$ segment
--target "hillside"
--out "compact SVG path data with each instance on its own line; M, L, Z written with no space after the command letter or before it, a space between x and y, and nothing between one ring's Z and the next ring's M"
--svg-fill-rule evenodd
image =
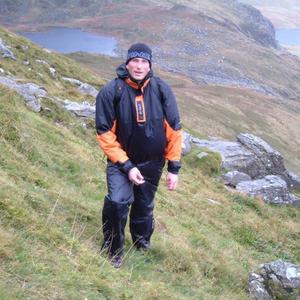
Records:
M151 45L155 52L155 62L165 70L184 75L203 84L214 84L252 89L264 94L299 100L300 61L277 46L274 29L271 23L252 7L244 5L235 0L201 1L138 1L132 0L124 2L116 1L81 1L73 0L63 1L61 5L57 5L52 1L24 1L22 5L18 6L7 0L3 0L0 22L15 30L28 29L34 30L49 26L60 26L79 27L102 34L115 37L119 40L118 52L122 57L129 44L141 39ZM138 24L136 28L132 26L132 19Z
M276 46L273 25L256 10L232 0L204 1L130 1L125 2L115 1L88 1L66 0L55 6L53 1L33 1L23 1L21 6L16 6L14 1L2 0L2 13L0 17L0 22L5 22L15 29L26 28L35 30L51 25L79 27L106 35L115 36L118 40L118 54L123 57L129 44L141 39L153 47L154 55L154 66L162 74L168 78L176 90L186 125L203 135L216 136L232 139L241 131L251 132L260 136L284 154L289 167L297 173L300 167L300 154L298 150L300 146L299 118L300 104L300 60ZM87 55L80 54L72 56L87 64L102 77L104 73L109 73L107 80L113 75L113 69L121 61L107 58L97 58ZM132 19L137 20L138 28L132 27Z
M125 266L120 270L114 270L99 251L101 236L99 213L105 193L105 161L96 143L94 128L82 126L82 121L76 119L57 102L57 98L81 101L86 98L82 96L69 84L62 80L62 76L74 77L99 88L105 80L85 69L73 61L61 55L46 52L22 38L0 28L0 36L16 55L16 61L0 57L0 68L5 72L1 76L16 76L19 82L33 82L47 89L48 96L42 99L42 111L38 114L29 109L17 93L0 85L0 186L0 298L4 300L19 299L200 299L248 299L246 288L249 273L261 263L281 258L296 263L300 262L299 244L300 240L300 209L286 207L282 208L267 205L259 200L254 200L226 190L215 178L213 173L218 169L213 156L201 164L196 163L195 152L183 159L183 168L178 192L168 193L162 181L156 200L156 229L153 241L153 249L148 253L141 253L133 250L127 231ZM48 66L37 61L46 61L57 72L55 78L51 77ZM204 92L212 96L216 92L207 88ZM189 121L184 111L184 123ZM169 79L176 81L171 73ZM107 64L106 60L101 60L103 65Z

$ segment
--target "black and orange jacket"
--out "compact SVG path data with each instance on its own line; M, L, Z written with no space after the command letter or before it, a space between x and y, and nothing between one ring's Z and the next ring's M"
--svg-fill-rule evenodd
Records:
M182 133L179 115L175 98L170 88L164 81L157 77L154 78L151 70L141 85L139 85L130 79L125 64L122 64L117 70L118 79L113 80L102 88L99 93L96 100L96 123L97 137L100 146L108 158L114 163L130 165L152 160L165 158L168 162L168 171L177 174L180 167L181 147ZM116 92L118 87L117 80L124 80L123 89L119 99L116 102Z

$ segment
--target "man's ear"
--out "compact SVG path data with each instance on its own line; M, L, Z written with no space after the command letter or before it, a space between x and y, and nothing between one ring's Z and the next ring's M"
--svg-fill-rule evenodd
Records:
M128 65L126 65L126 69L128 70Z

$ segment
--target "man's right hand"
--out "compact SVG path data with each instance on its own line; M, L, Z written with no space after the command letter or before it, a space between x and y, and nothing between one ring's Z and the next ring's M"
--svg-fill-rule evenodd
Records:
M128 177L131 182L136 185L140 185L144 183L145 183L144 177L142 175L137 167L135 167L131 169L128 174Z

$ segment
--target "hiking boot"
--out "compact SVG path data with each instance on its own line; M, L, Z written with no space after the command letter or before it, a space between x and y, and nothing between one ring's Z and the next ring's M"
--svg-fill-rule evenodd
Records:
M123 263L123 257L119 255L116 255L110 258L110 262L113 267L117 269L121 267Z
M150 242L144 241L141 242L140 240L136 245L137 250L144 251L148 251L150 248Z

